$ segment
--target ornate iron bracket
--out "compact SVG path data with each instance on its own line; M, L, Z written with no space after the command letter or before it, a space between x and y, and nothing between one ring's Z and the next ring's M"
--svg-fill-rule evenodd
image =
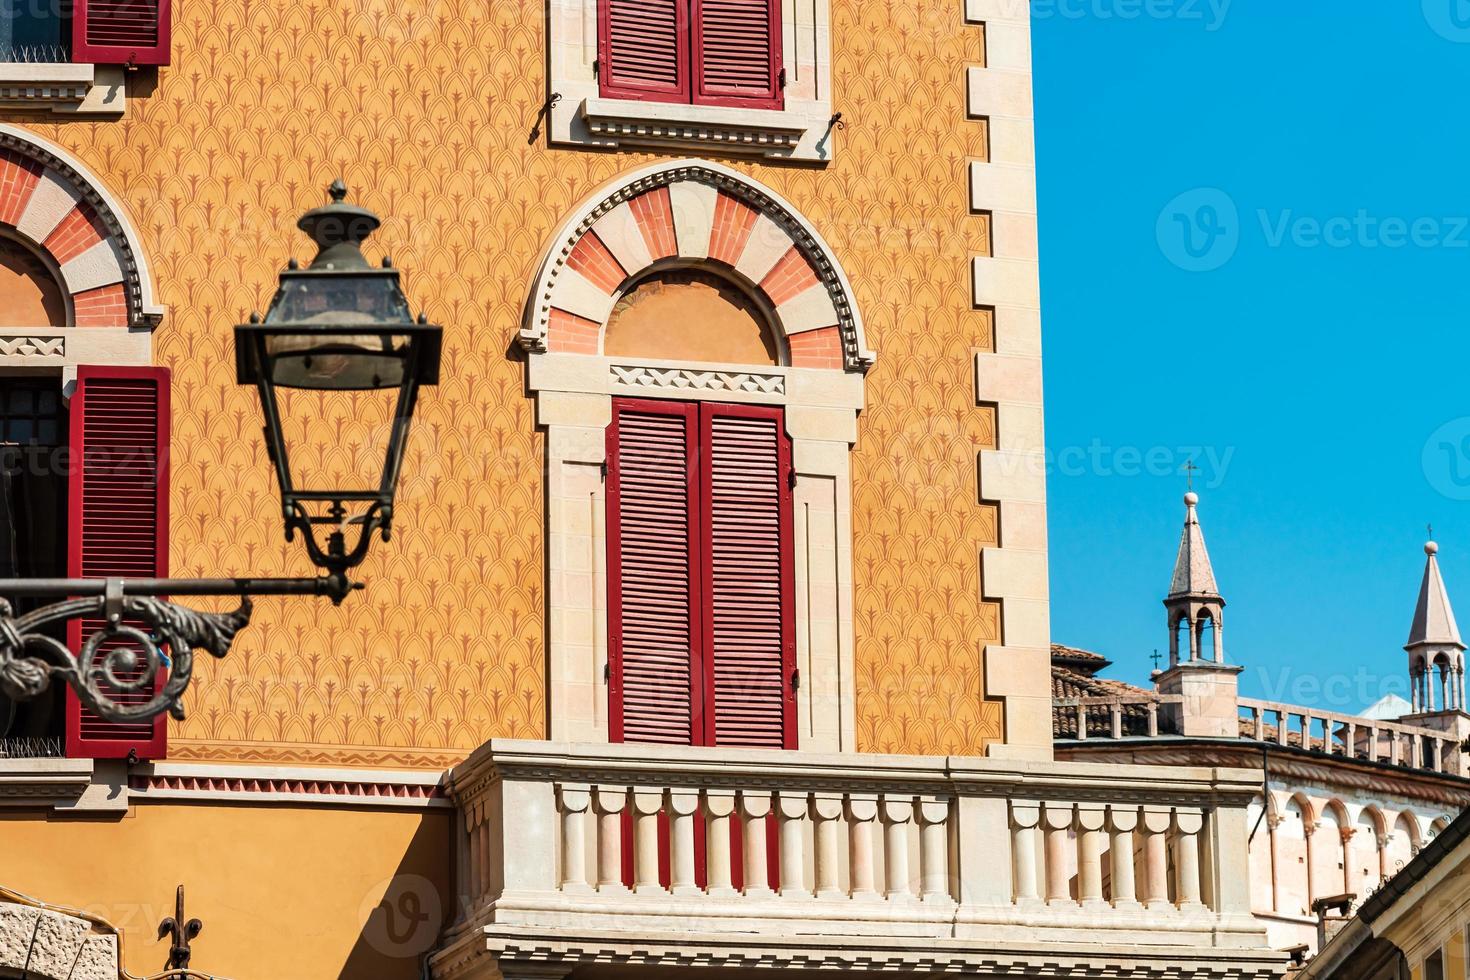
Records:
M338 573L315 578L281 579L0 579L0 596L68 597L17 617L9 600L0 597L0 692L19 701L39 697L58 679L71 686L83 704L100 718L115 723L148 721L167 711L177 721L186 717L180 700L191 679L194 654L198 650L223 659L238 632L248 624L252 610L251 595L311 595L328 597L338 602L359 585ZM103 620L103 626L90 634L76 653L47 633L44 628L78 619ZM159 597L164 596L236 596L242 600L233 612L204 612L180 606ZM155 692L146 702L136 703L137 692ZM156 684L162 671L164 684Z

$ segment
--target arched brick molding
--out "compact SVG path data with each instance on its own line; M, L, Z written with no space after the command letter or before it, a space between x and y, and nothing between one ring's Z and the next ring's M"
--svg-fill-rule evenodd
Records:
M567 220L552 240L531 293L520 338L526 349L537 352L600 354L600 333L625 283L660 265L692 265L719 270L744 285L769 309L778 332L784 339L791 367L837 368L862 373L874 359L866 347L861 319L841 265L815 228L773 191L734 170L706 161L687 160L653 166L623 177L596 194Z
M153 328L162 317L138 234L120 205L99 180L66 151L19 127L0 124L0 234L13 236L45 257L55 268L68 298L68 327Z
M27 980L116 980L120 975L117 936L97 931L87 920L53 911L20 904L0 903L0 978L23 977Z

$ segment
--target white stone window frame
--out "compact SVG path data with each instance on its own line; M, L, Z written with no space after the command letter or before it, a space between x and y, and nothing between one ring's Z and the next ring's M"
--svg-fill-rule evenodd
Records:
M798 695L798 747L803 751L847 752L856 750L851 450L857 438L857 417L864 404L864 372L872 362L845 274L817 230L774 192L738 172L704 161L676 161L624 175L593 194L560 228L550 243L530 295L520 338L528 363L527 377L539 427L545 431L547 569L548 737L555 741L604 744L609 741L606 438L614 397L773 405L783 407L795 474L792 531L796 660L801 679ZM843 310L848 366L844 369L686 362L549 351L546 342L547 303L555 304L555 282L576 242L629 196L692 175L719 181L722 190L739 194L764 217L788 227L825 271L837 306ZM732 269L702 266L733 280ZM647 270L631 270L627 282L636 282Z
M549 91L550 137L554 144L600 148L639 147L756 155L772 159L826 162L832 158L837 133L831 87L830 0L781 0L782 62L786 75L782 109L778 110L602 98L594 66L598 52L599 0L552 0L548 10L550 49Z
M0 371L58 370L68 391L81 364L152 365L152 334L166 311L157 301L153 279L139 235L122 204L90 170L68 151L21 127L0 123L0 146L42 166L41 180L17 226L0 225L0 236L18 242L42 260L61 286L66 305L67 327L9 326L0 310ZM84 202L92 206L107 233L95 255L79 257L59 266L42 244L46 236L72 206ZM72 294L115 282L123 284L128 326L76 326Z
M45 111L62 117L121 117L126 112L127 68L123 66L68 62L22 63L0 61L0 107L6 108Z

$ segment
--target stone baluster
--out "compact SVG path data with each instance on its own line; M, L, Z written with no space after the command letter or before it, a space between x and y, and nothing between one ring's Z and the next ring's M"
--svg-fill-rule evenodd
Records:
M768 850L768 818L773 811L772 798L769 792L742 791L740 795L740 819L743 825L744 875L744 894L748 897L767 897L773 894L769 879Z
M777 808L779 823L779 867L780 871L779 894L783 897L810 897L813 891L805 885L806 866L804 826L810 810L809 794L804 792L780 791L777 800Z
M671 789L669 802L670 820L670 864L672 893L676 895L691 895L700 893L697 880L695 827L699 812L699 793L697 789L687 788Z
M1110 850L1110 867L1113 905L1119 908L1130 908L1138 906L1136 890L1134 857L1134 833L1138 826L1139 810L1135 807L1109 807L1109 824L1111 833Z
M1175 815L1175 858L1177 877L1178 906L1182 909L1202 909L1200 866L1200 832L1203 826L1203 812L1195 809L1179 809Z
M1390 753L1390 762L1395 765L1401 764L1402 760L1402 750L1400 734L1396 729L1388 729L1387 732L1389 741Z
M1367 756L1370 761L1377 762L1379 759L1379 729L1375 726L1369 726L1368 733L1368 745Z
M1410 754L1409 765L1413 768L1421 768L1423 765L1422 752L1422 741L1421 737L1415 734L1408 735Z
M466 822L469 827L469 900L471 905L479 905L479 901L485 894L485 855L480 853L485 845L485 837L478 831L486 811L484 802L476 801L465 815Z
M736 806L736 793L732 790L712 789L707 791L705 801L708 818L706 839L708 892L712 896L728 897L738 894L733 886L733 871L731 842L732 832L732 821Z
M1043 807L1043 824L1045 839L1046 900L1048 904L1070 905L1074 903L1071 893L1068 855L1070 839L1069 834L1073 827L1075 818L1073 804L1050 802Z
M1040 808L1038 804L1012 802L1010 810L1012 827L1013 863L1015 871L1014 892L1016 904L1039 904L1037 855L1038 851L1037 835L1040 818Z
M872 900L878 898L875 884L874 831L878 813L877 796L864 794L854 794L849 798L848 809L850 824L850 869L852 897L861 900Z
M1250 710L1252 718L1254 737L1255 741L1264 741L1264 711L1259 707L1252 707Z
M586 850L586 816L591 804L591 788L584 785L563 785L560 789L561 841L561 856L560 885L562 890L575 893L587 893L592 890L588 874Z
M464 918L469 915L477 898L470 868L475 867L470 852L475 844L469 819L474 806L470 804L460 810L458 823L460 832L456 857L459 874L455 877L459 883L459 918Z
M813 802L815 858L814 862L816 894L819 899L834 900L846 897L841 887L840 825L844 812L844 797L838 793L816 793Z
M949 884L949 856L948 852L950 803L946 800L936 799L920 800L917 810L920 824L920 889L923 900L929 902L949 900L951 896Z
M1123 737L1123 710L1120 702L1114 701L1110 705L1111 732L1112 738L1119 739Z
M1076 707L1077 721L1077 740L1086 740L1088 736L1087 727L1087 707L1084 701L1079 699Z
M913 819L914 805L912 798L898 797L885 797L882 806L885 840L885 891L889 900L900 900L912 897L909 867L908 829Z
M1077 809L1078 857L1078 897L1083 907L1096 908L1105 905L1102 870L1102 847L1106 817L1106 807L1102 804L1080 804Z
M1288 744L1288 730L1290 718L1289 714L1284 709L1278 708L1274 710L1277 720L1277 738L1278 744L1284 746Z
M1143 901L1146 908L1152 910L1168 907L1168 835L1172 821L1172 813L1168 807L1144 806L1142 814L1142 829L1144 836L1144 862L1145 868Z
M622 815L628 804L628 787L611 787L599 786L595 793L594 802L597 808L598 828L598 891L625 891L622 873L623 855Z
M664 809L664 795L661 789L640 789L633 792L634 834L634 891L639 894L663 891L660 875L659 825Z
M1155 701L1150 701L1147 706L1147 732L1150 737L1156 737L1159 732L1158 722L1159 708L1159 703Z

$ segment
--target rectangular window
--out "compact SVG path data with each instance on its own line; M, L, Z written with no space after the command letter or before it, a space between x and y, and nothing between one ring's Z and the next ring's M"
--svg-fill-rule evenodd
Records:
M599 9L599 48L598 69L602 96L612 98L771 109L782 109L781 31L780 10L776 0L602 0Z
M75 63L119 65L167 65L170 53L171 0L71 0L70 4L55 0L6 3L0 14L0 63Z
M68 574L74 577L154 578L168 575L169 373L165 368L84 367L79 368L77 387L71 403ZM66 754L73 757L124 758L134 751L142 759L161 759L166 754L166 714L150 721L119 724L100 719L67 690ZM71 623L67 643L74 652L105 623L99 618L89 618ZM152 689L116 693L117 702L139 704L150 699L164 680L161 673ZM103 643L104 651L122 645L120 640ZM145 624L125 619L123 624L143 629Z
M610 712L612 741L691 745L796 748L791 542L790 449L781 409L756 406L617 400L608 434Z
M0 577L65 577L67 564L67 481L65 465L67 434L67 415L59 378L42 379L0 378ZM55 685L43 697L28 701L12 701L0 693L0 758L51 757L63 755L65 704L62 685ZM8 596L15 613L25 614L50 600ZM65 629L60 627L47 631L56 641L65 642Z

